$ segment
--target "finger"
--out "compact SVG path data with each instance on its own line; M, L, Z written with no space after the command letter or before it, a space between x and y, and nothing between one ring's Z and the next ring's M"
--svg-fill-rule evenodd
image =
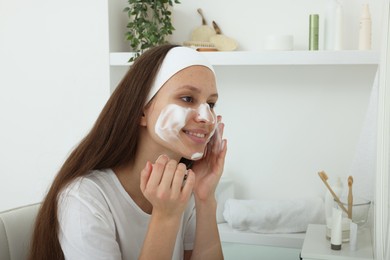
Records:
M221 137L223 137L223 136L225 125L224 123L220 122L218 126L219 126L220 130L219 131Z
M150 175L152 171L152 166L150 162L148 160L143 170L141 171L140 186L141 191L144 192L146 188L146 186L148 182Z
M187 170L185 164L181 163L179 163L179 164L174 175L174 177L172 183L172 196L173 198L177 198L179 195L181 191Z
M223 123L219 123L217 128L216 131L215 136L215 140L212 147L212 152L217 154L220 153L220 152L222 148L222 137L224 129L224 125Z
M214 142L215 137L218 127L219 123L221 122L222 118L219 114L217 117L217 121L214 126L214 128L209 140L208 144L212 145Z
M186 180L182 189L182 194L186 200L187 200L192 193L193 188L195 183L195 178L196 178L194 173L190 168L187 172L187 176Z
M149 178L149 182L148 180L147 186L154 187L158 186L160 184L166 165L167 164L169 159L168 156L164 155L160 155L162 156L159 156L155 163L153 164L151 176Z
M210 153L218 153L220 150L221 142L224 128L224 124L222 122L222 116L218 115L217 118L217 124L216 124L214 132L207 145L205 149L203 158L206 158L209 154Z
M225 138L222 142L222 145L220 154L218 156L217 163L220 169L220 174L222 174L224 168L225 160L227 152L227 141Z
M222 121L222 117L223 116L219 115L217 117L217 123L220 123Z
M173 177L178 166L178 162L174 160L169 160L165 167L160 184L161 187L165 189L163 190L167 190L171 189L171 188Z

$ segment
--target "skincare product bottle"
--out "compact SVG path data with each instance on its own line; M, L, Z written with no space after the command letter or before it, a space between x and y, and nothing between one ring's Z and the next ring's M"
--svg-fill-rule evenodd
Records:
M324 24L324 49L327 50L333 50L333 41L334 33L333 35L334 23L334 14L335 4L335 0L328 0L328 2L325 15Z
M334 36L334 50L341 50L345 47L343 45L344 43L343 39L344 33L344 23L343 19L344 19L342 4L338 1L336 1L335 18L335 24L334 31L335 29Z
M319 42L319 15L317 14L311 14L309 18L309 50L318 50Z
M350 251L356 251L357 245L357 228L358 228L356 223L351 222L350 225L350 237L349 241L350 245Z
M340 209L338 209L334 208L333 211L332 223L331 238L331 249L334 250L341 250L342 240L342 213Z
M325 50L343 50L344 21L343 8L341 2L338 0L328 0L328 5L326 13L325 22L325 31L324 40Z
M326 230L326 238L330 239L331 235L332 223L332 217L334 205L334 199L332 195L329 190L327 190L325 196L325 210ZM343 190L343 185L340 177L338 177L336 183L330 187L332 188L332 189L339 198L340 198L341 195Z
M360 17L359 37L359 50L370 50L371 48L371 17L368 4L364 4L362 10L361 19Z

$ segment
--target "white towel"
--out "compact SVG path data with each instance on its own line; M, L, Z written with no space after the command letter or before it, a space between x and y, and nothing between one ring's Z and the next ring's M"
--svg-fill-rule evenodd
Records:
M288 233L305 232L307 228L308 224L321 224L325 223L324 203L322 199L318 197L318 198L309 199L273 200L247 200L229 199L226 201L223 215L229 226L235 229L260 233Z

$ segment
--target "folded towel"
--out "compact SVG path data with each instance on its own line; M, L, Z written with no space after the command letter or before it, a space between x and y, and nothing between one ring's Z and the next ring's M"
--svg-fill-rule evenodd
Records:
M324 201L320 198L314 198L312 199L270 200L248 200L228 199L225 203L223 215L229 226L234 229L250 231L260 233L288 233L305 232L307 228L308 224L321 224L325 223L324 214Z

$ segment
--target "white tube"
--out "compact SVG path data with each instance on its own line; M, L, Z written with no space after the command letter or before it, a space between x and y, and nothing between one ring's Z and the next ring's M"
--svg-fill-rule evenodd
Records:
M331 234L332 224L332 220L333 210L335 202L333 197L331 193L327 189L325 196L325 210L326 230L326 238L330 240ZM340 199L343 189L343 184L340 177L337 177L337 181L334 185L330 186L335 193Z
M356 251L357 245L357 224L352 222L350 224L350 251Z
M334 208L333 211L332 223L331 238L331 249L334 250L341 250L342 240L342 214L341 210Z

